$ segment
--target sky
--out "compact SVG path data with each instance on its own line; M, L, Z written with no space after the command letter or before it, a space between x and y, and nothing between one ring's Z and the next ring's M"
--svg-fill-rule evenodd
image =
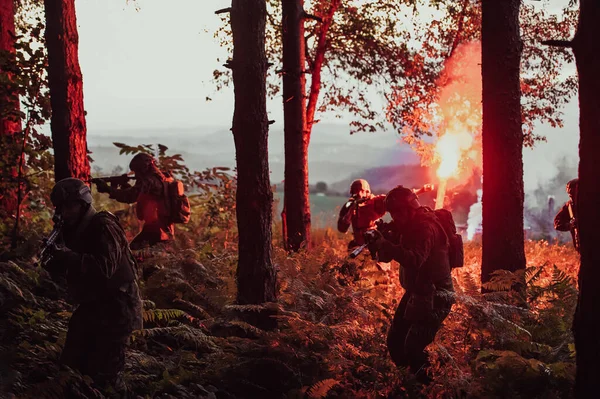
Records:
M202 125L230 126L233 112L233 90L229 88L217 93L211 81L214 69L226 70L222 65L229 55L226 50L221 48L211 34L220 25L220 19L213 11L229 6L231 0L139 0L135 2L122 0L77 0L76 5L79 34L79 54L84 83L84 98L89 131L119 128L146 128L190 127ZM280 114L280 100L269 103L269 108L274 114ZM207 96L213 98L212 102L205 102Z
M214 69L224 70L222 63L230 55L212 36L221 21L213 11L230 6L232 0L135 0L75 0L79 33L79 55L83 78L87 127L89 136L104 134L112 129L185 128L203 126L230 127L233 113L233 90L229 87L217 93L211 80ZM565 111L565 129L540 128L539 132L547 136L549 143L540 143L534 150L524 149L526 188L535 188L537 181L553 177L557 158L565 156L575 159L578 145L578 112L575 98ZM268 102L269 119L275 119L277 126L283 122L281 99L277 98ZM545 4L556 7L568 0L544 0ZM399 145L393 135L388 135L391 145ZM338 123L347 123L346 120L332 120ZM211 102L204 101L207 96L213 98ZM322 120L329 121L326 115Z

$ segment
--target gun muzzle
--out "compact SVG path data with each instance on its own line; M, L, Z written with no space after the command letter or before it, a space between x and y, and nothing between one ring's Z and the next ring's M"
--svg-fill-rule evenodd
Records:
M356 248L350 253L349 257L353 259L354 258L355 258L366 248L368 244L364 244Z

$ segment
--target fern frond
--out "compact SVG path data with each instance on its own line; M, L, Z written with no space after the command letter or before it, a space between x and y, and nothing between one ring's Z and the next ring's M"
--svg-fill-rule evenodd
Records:
M313 385L308 389L306 393L309 398L325 398L327 394L335 385L339 384L339 381L332 379L325 379Z
M528 287L537 281L538 281L541 276L544 269L542 265L542 267L530 266L532 267L527 267L525 271L526 279L526 283Z
M152 309L148 310L143 310L143 318L144 322L155 322L159 320L169 321L174 319L185 318L189 319L191 316L185 312L179 309Z
M263 304L258 305L252 304L248 304L250 305L229 305L225 306L225 309L242 312L261 312L267 309L266 308Z
M182 345L192 347L197 350L202 350L212 352L218 351L219 349L212 338L198 329L184 325L178 325L180 326L166 327L159 327L133 331L133 337L156 338L166 336L176 337Z
M1 279L0 277L0 283L6 290L12 294L21 298L24 298L24 295L22 291L19 287L18 284L8 277L9 276L4 275Z
M156 303L150 300L143 300L142 302L144 311L145 310L156 309Z

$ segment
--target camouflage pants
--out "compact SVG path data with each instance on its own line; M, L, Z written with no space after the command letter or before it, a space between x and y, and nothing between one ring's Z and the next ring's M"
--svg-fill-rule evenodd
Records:
M124 368L125 360L125 351L129 338L129 333L112 331L108 332L98 327L97 314L90 314L80 307L73 314L70 320L65 344L60 361L64 364L79 371L84 375L89 375L100 388L112 387L118 389L121 383L120 376Z
M408 366L412 372L416 374L420 371L423 371L429 364L428 358L425 348L432 343L444 320L449 314L454 301L450 296L446 295L442 296L438 295L434 295L433 309L429 315L418 321L408 320L405 316L407 306L411 295L407 293L403 296L397 309L391 326L388 333L387 342L388 350L393 361L398 366Z

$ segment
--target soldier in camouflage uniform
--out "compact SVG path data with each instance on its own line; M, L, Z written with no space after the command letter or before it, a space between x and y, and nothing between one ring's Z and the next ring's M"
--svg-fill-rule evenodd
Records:
M577 206L578 178L568 181L566 187L566 191L569 197L568 202L564 204L561 209L555 217L554 222L554 226L557 231L569 231L571 234L574 247L578 252L580 251L579 242L579 234L577 224Z
M115 216L107 212L97 212L92 205L90 189L80 179L68 178L58 182L52 190L51 199L57 213L64 221L60 244L52 248L52 259L46 267L52 275L59 274L66 277L70 301L79 305L70 319L65 345L61 357L61 362L93 378L94 382L102 387L111 386L124 389L120 375L124 369L125 349L132 331L142 328L142 306L138 288L135 263L122 228Z
M143 220L144 224L141 232L130 243L131 248L136 250L171 240L174 235L174 226L170 218L167 206L167 191L165 183L168 179L158 168L153 157L145 153L141 153L134 156L129 166L134 173L136 181L134 187L118 188L109 186L106 182L97 182L97 188L99 192L109 193L111 198L123 203L136 203L136 212L138 219Z
M384 261L396 260L400 265L400 280L402 287L406 290L396 311L387 339L388 350L394 363L399 366L408 366L418 379L425 383L430 380L425 371L429 364L425 349L434 339L444 320L448 315L454 302L454 291L448 254L449 242L442 226L431 209L420 205L415 192L399 185L388 193L385 202L386 208L393 220L383 234L376 230L370 233L369 249L377 254L379 260Z
M348 245L349 249L364 244L364 234L365 232L376 228L376 221L386 213L384 203L385 195L380 195L376 196L371 193L370 187L367 181L363 179L359 179L352 182L350 189L351 198L346 202L340 211L338 221L338 230L343 233L347 232L350 226L352 226L353 238Z

